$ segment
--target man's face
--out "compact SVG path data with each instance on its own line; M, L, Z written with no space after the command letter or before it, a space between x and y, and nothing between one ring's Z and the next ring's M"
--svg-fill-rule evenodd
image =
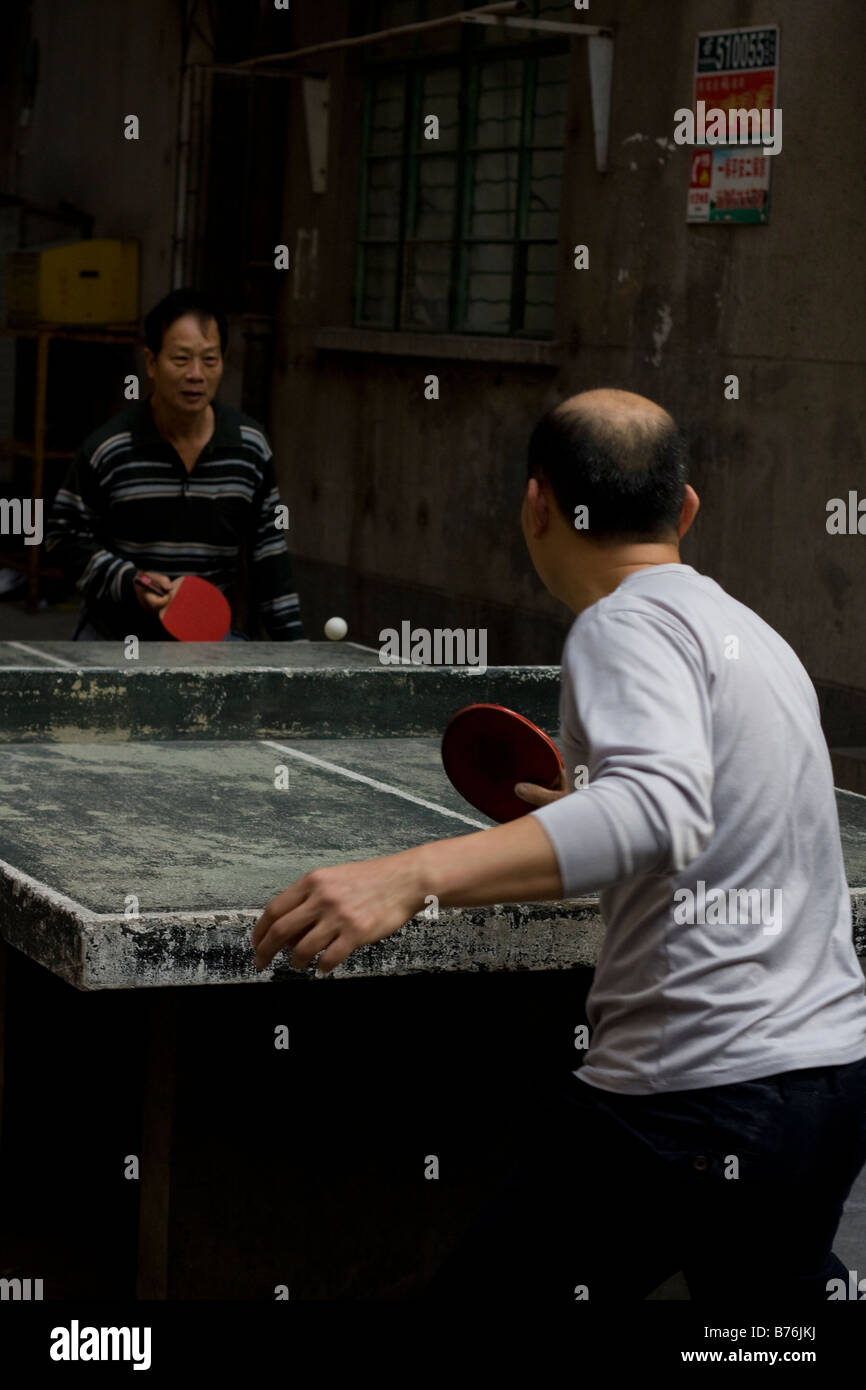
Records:
M165 330L161 350L157 356L146 350L145 355L148 375L154 386L154 393L167 406L191 415L202 413L216 394L223 372L223 363L218 326L214 319L205 320L203 325L195 314L189 314L178 319Z

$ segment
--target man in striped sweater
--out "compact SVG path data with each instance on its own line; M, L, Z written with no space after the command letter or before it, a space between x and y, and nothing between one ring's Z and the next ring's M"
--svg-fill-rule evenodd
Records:
M270 446L257 421L215 399L222 375L227 336L226 317L208 297L191 290L174 290L145 319L145 358L152 396L112 418L83 442L58 493L46 532L46 547L84 595L84 617L76 636L121 639L131 634L156 641L166 636L157 618L183 575L195 574L219 586L236 609L241 569L248 562L250 611L274 640L293 640L304 637L285 534L287 514L276 489ZM142 572L168 591L164 596L145 589L133 581Z

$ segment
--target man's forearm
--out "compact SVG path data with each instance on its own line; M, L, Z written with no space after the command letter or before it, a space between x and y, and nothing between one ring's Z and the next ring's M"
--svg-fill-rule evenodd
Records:
M534 817L527 815L509 823L473 834L430 843L404 853L424 897L435 895L441 906L475 906L499 903L557 899L562 896L562 884L557 859L548 836Z

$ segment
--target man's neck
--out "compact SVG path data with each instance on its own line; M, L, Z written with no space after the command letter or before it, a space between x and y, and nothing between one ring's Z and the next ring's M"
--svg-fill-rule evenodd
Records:
M568 591L568 605L574 613L578 614L615 590L626 577L641 570L668 564L683 564L680 554L676 546L661 544L630 547L600 559L590 572L575 578Z
M151 410L156 427L161 435L171 441L198 441L210 437L214 428L214 410L209 403L203 411L194 414L172 410L159 397L154 395L150 399Z

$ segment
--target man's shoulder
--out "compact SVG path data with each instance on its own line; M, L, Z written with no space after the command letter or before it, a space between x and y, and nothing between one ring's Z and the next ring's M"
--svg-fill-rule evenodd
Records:
M108 446L124 447L130 445L135 434L141 427L143 409L147 402L138 402L133 406L125 409L114 414L85 438L80 447L81 452L92 460Z
M577 620L583 632L591 626L610 623L623 618L642 618L675 625L689 625L696 613L729 609L737 603L715 580L685 565L670 564L662 566L648 566L630 575L613 590L581 613Z
M239 440L258 455L264 462L271 458L272 452L267 436L261 424L255 418L232 406L219 402L218 407L219 429L228 436Z
M608 652L617 646L626 649L645 643L672 642L697 654L704 643L706 625L720 620L734 602L716 582L687 566L669 565L665 569L649 567L636 573L578 615L568 635L565 648L573 655L592 648Z

